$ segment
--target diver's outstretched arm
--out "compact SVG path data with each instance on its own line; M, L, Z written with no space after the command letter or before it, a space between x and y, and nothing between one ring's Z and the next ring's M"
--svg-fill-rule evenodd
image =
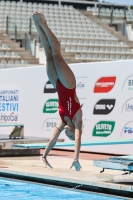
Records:
M52 166L48 163L47 158L47 156L50 151L54 146L55 145L60 134L64 129L65 123L64 125L64 121L63 123L61 119L54 129L52 136L49 141L46 147L42 157L43 161L45 164L47 166L52 168Z

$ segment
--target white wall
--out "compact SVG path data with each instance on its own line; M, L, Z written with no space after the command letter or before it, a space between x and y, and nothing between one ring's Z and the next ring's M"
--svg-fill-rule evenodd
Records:
M133 139L133 66L133 61L118 61L94 63L87 63L71 64L70 66L75 75L77 83L77 92L80 102L84 104L82 108L83 112L83 128L82 141L103 140L110 140L130 138ZM1 69L0 78L0 123L23 123L25 128L25 136L43 137L47 138L51 137L53 129L59 119L57 99L58 99L58 95L48 83L48 79L46 74L46 70L44 66L38 66L34 67L21 68L7 69ZM81 150L96 152L124 154L133 154L133 145L113 145L111 146L82 147ZM9 98L9 95L3 94L3 91L8 91L11 90L19 90L19 97L17 101L7 100L6 102L6 98ZM14 115L12 116L18 115L17 121L5 121L1 119L1 115L7 116ZM16 110L12 111L8 107L8 110L2 110L3 103L10 103ZM69 140L62 131L60 138L64 138L66 142ZM103 113L101 114L93 114L94 108L98 108L95 110ZM95 93L93 88L100 90L102 92ZM44 88L47 88L48 93L44 93ZM97 103L101 100L108 103ZM115 101L114 105L107 100ZM106 105L105 111L102 104ZM104 91L108 88L110 91L106 92ZM15 102L18 103L18 111L17 108ZM116 77L116 81L114 83L114 77ZM104 111L111 112L105 114ZM4 133L2 127L0 130ZM130 129L131 133L126 131ZM96 125L100 122L101 125ZM2 99L1 95L5 97ZM114 129L112 128L114 123ZM94 130L96 126L97 130Z
M34 56L39 59L39 64L43 64L46 65L46 59L45 52L43 48L40 48L40 43L36 43L36 47L35 44L35 38L34 40L30 40L30 43L28 43L27 50L32 54L30 55ZM36 57L35 54L35 50L36 52Z
M132 25L130 24L126 24L126 36L128 37L129 41L133 41L133 32Z

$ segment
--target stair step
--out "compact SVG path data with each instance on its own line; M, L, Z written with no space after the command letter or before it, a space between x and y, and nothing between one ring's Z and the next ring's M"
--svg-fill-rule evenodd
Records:
M97 23L97 24L101 26L106 30L108 31L113 35L117 37L119 41L124 42L126 42L130 47L133 46L133 41L132 44L130 43L132 45L129 45L129 41L127 37L122 35L120 35L122 34L118 32L112 27L111 27L104 22L100 19L97 17L93 15L92 16L92 12L88 12L88 11L81 10L81 13L88 17L93 21Z
M7 44L10 49L10 51L14 51L15 53L15 51L22 57L18 60L22 59L20 60L27 60L29 64L34 64L38 65L39 63L39 59L37 59L31 55L30 54L29 52L22 47L23 48L21 48L19 43L18 43L13 40L11 40L9 36L5 34L4 35L2 31L0 31L0 39L3 44ZM6 51L5 49L4 51ZM8 49L7 51L9 51ZM4 59L3 57L2 59Z

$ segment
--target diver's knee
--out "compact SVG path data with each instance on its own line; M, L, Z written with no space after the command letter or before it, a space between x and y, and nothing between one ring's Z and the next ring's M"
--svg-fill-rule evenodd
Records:
M53 58L51 53L46 53L45 56L46 54L46 59L47 61L51 61L52 59Z
M62 57L61 53L57 51L58 52L54 52L52 53L53 59L59 62L60 61Z

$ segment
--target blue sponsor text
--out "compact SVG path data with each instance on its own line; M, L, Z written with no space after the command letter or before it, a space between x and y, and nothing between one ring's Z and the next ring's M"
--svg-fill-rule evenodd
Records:
M133 111L133 104L126 104L126 110L131 111Z
M18 103L0 103L0 111L18 111Z
M133 128L129 127L124 127L124 133L127 133L132 134L133 132Z

